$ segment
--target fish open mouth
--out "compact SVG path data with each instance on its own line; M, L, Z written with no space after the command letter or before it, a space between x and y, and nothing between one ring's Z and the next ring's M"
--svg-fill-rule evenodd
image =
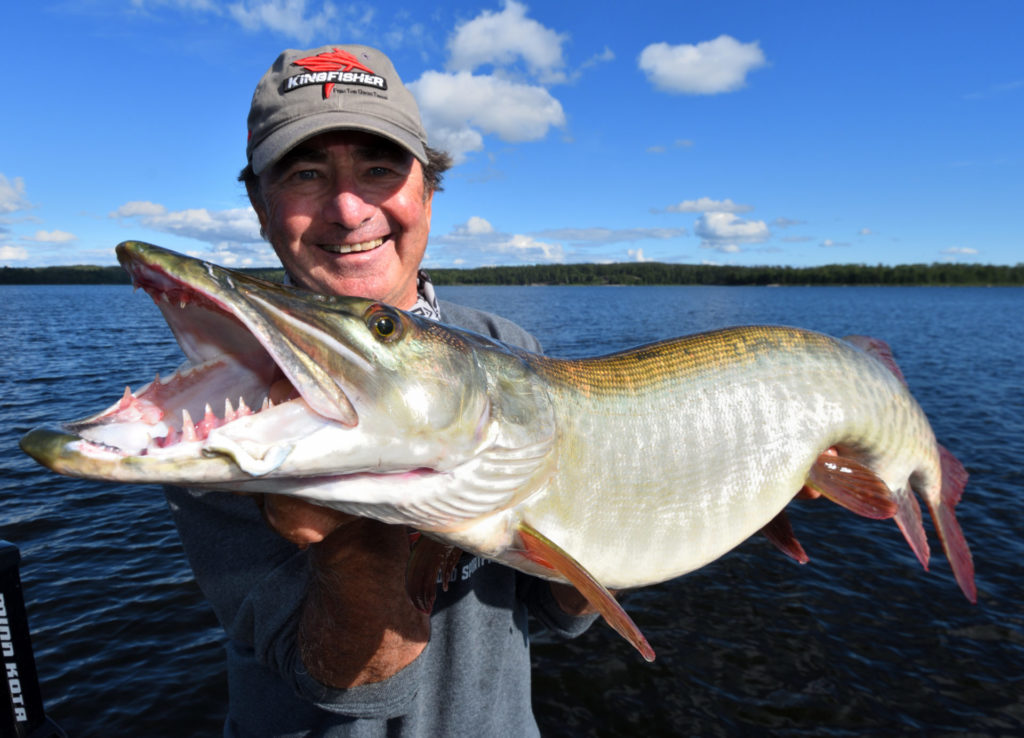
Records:
M328 389L332 401L324 402L324 392L311 391L306 398L296 384L317 387L318 381L309 382L300 364L283 347L295 349L279 339L275 343L262 337L273 335L260 311L237 288L240 277L206 265L206 274L180 274L137 251L118 252L137 289L143 289L159 307L189 362L165 379L159 376L136 392L127 387L119 401L99 414L67 424L64 428L83 438L82 453L131 455L176 454L183 445L206 442L213 431L235 424L245 424L245 436L262 436L261 425L269 432L275 416L280 420L287 414L278 408L293 403L289 416L318 413L344 425L355 425L355 413L334 381Z

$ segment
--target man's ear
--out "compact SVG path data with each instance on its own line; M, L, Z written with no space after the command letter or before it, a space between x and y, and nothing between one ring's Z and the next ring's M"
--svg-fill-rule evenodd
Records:
M268 220L267 209L262 197L260 193L251 191L247 189L250 203L258 218L260 225L260 231L261 235L265 234Z
M424 206L428 229L429 231L432 215L432 201L434 194L434 190L429 190L426 194L424 200Z

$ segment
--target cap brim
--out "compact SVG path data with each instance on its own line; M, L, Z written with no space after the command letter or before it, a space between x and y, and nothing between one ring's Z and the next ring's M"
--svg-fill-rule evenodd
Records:
M408 151L424 165L428 160L424 143L415 135L406 130L387 121L369 116L364 113L347 113L343 111L332 110L308 116L283 126L269 135L254 147L251 162L254 173L258 175L300 143L314 136L334 130L353 130L367 132L390 140Z

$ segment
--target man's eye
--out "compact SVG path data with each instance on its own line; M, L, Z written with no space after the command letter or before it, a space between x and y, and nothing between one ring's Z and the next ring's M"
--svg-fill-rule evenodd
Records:
M387 167L381 166L374 166L369 169L370 176L377 177L389 176L389 175L393 174L393 170Z
M297 172L293 175L295 179L306 181L316 179L319 173L315 170L309 169L295 171Z

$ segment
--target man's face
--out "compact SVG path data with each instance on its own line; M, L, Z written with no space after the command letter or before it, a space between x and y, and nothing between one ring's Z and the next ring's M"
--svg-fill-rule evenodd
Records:
M334 131L304 141L260 175L261 201L252 203L264 231L286 270L299 285L319 293L365 297L408 309L416 302L417 271L424 255L430 227L432 193L425 193L421 163L404 149L381 138L357 131Z

